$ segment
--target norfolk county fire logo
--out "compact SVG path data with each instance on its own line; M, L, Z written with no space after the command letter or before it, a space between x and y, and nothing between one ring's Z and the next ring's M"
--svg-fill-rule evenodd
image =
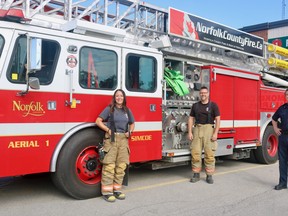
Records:
M42 116L46 113L45 112L43 108L43 105L39 102L32 101L28 104L25 104L20 101L13 101L13 111L18 111L23 113L22 115L23 117L27 117L28 115L33 116Z

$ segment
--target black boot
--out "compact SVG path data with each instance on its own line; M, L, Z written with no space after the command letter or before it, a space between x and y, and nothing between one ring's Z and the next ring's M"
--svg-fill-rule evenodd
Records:
M273 188L276 190L288 189L287 188L287 184L282 184L280 183Z
M209 184L213 184L214 182L212 176L213 175L207 175L206 180L207 183Z
M200 173L194 173L191 179L190 180L191 183L195 183L200 180Z

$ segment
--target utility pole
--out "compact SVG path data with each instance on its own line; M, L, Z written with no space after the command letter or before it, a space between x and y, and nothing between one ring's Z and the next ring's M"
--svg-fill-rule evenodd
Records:
M286 1L284 0L282 0L282 20L285 19L286 5Z

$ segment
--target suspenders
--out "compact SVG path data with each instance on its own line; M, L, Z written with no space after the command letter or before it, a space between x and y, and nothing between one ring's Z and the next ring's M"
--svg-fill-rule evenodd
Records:
M195 124L199 124L199 116L198 114L200 109L199 108L199 103L201 102L197 102L195 105ZM208 104L208 115L207 120L205 124L209 124L209 123L211 119L211 112L212 114L211 105L211 101L209 101Z
M111 142L115 142L115 137L116 127L114 119L114 111L112 112L110 112L109 117L110 115L111 126L110 131L111 129ZM128 130L129 128L128 129L129 126L128 125L133 122L132 121L130 110L128 109L127 113L128 117L128 123L126 127L126 131L130 131Z

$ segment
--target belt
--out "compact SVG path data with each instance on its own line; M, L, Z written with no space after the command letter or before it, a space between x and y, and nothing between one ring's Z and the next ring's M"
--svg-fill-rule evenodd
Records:
M195 124L196 127L200 127L204 126L209 125L213 127L214 127L214 124Z
M111 136L111 142L115 142L115 138L116 136L119 137L125 137L125 132L114 132L116 133L112 133Z

